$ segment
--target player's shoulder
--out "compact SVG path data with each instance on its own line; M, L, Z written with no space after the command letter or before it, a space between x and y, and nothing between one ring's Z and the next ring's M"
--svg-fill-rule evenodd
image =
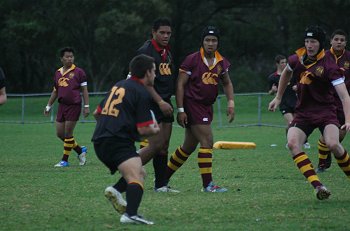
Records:
M137 55L141 54L145 54L149 55L151 54L153 49L154 49L152 45L151 40L146 40L148 41L145 41L143 45L138 49L137 49L136 53Z

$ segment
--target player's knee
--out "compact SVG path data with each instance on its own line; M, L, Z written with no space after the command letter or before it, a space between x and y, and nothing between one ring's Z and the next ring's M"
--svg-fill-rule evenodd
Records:
M140 171L140 177L142 180L143 182L145 178L146 178L147 174L144 167L142 167Z
M334 141L332 140L330 142L329 140L326 144L327 146L331 151L332 152L336 152L334 153L338 152L336 151L339 150L340 146L340 143L338 141L334 140Z

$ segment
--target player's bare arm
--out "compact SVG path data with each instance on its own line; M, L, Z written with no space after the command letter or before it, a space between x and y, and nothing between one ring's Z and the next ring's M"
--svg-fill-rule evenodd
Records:
M235 115L234 104L234 91L233 86L228 73L227 72L223 75L222 79L223 89L227 99L227 108L226 113L228 117L228 122L231 123L234 119Z
M347 132L350 131L350 98L348 92L344 83L334 86L334 87L342 103L345 117L345 124L341 126L341 129L343 129L347 131Z
M182 127L186 127L187 123L187 114L185 113L183 104L184 98L184 90L185 86L188 81L189 77L187 73L183 71L180 71L177 82L176 97L176 103L178 112L177 115L177 120L178 124Z
M53 90L48 101L47 105L44 110L44 115L47 116L48 116L51 110L53 104L57 98L57 94L58 96L56 89L53 89Z
M155 90L153 86L151 85L146 85L145 84L146 88L151 95L154 101L158 104L160 109L165 116L169 116L173 113L173 109L169 103L165 102Z
M280 104L282 97L289 82L292 77L293 73L293 72L288 65L286 67L281 74L279 85L276 96L275 97L269 104L268 109L269 111L273 111L273 112L277 109Z

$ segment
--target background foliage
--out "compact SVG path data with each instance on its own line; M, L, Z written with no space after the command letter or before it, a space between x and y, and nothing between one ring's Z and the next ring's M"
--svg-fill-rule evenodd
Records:
M7 76L7 89L9 93L20 93L47 92L51 90L53 73L61 65L58 56L59 48L69 45L76 49L76 63L88 73L90 91L105 91L116 81L125 77L123 70L136 50L150 36L151 26L154 19L161 16L168 16L173 22L173 36L171 42L175 63L178 66L186 55L198 49L201 31L204 26L210 24L218 26L221 30L220 52L232 62L231 77L235 85L236 92L251 92L267 90L267 76L274 71L273 57L279 53L289 55L302 44L302 34L307 25L316 24L323 26L329 35L336 28L349 29L348 12L350 1L336 0L310 0L306 1L296 0L262 0L258 1L248 0L209 0L205 1L195 0L153 0L145 1L111 0L107 1L89 0L70 1L66 0L1 0L0 7L0 64Z

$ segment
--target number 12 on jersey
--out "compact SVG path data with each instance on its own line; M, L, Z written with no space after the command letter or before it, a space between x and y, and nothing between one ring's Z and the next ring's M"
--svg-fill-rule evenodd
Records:
M111 91L107 100L102 110L101 114L105 115L109 115L117 117L119 114L119 110L114 107L122 102L125 95L125 90L124 88L120 88L116 86L114 86L111 90Z

